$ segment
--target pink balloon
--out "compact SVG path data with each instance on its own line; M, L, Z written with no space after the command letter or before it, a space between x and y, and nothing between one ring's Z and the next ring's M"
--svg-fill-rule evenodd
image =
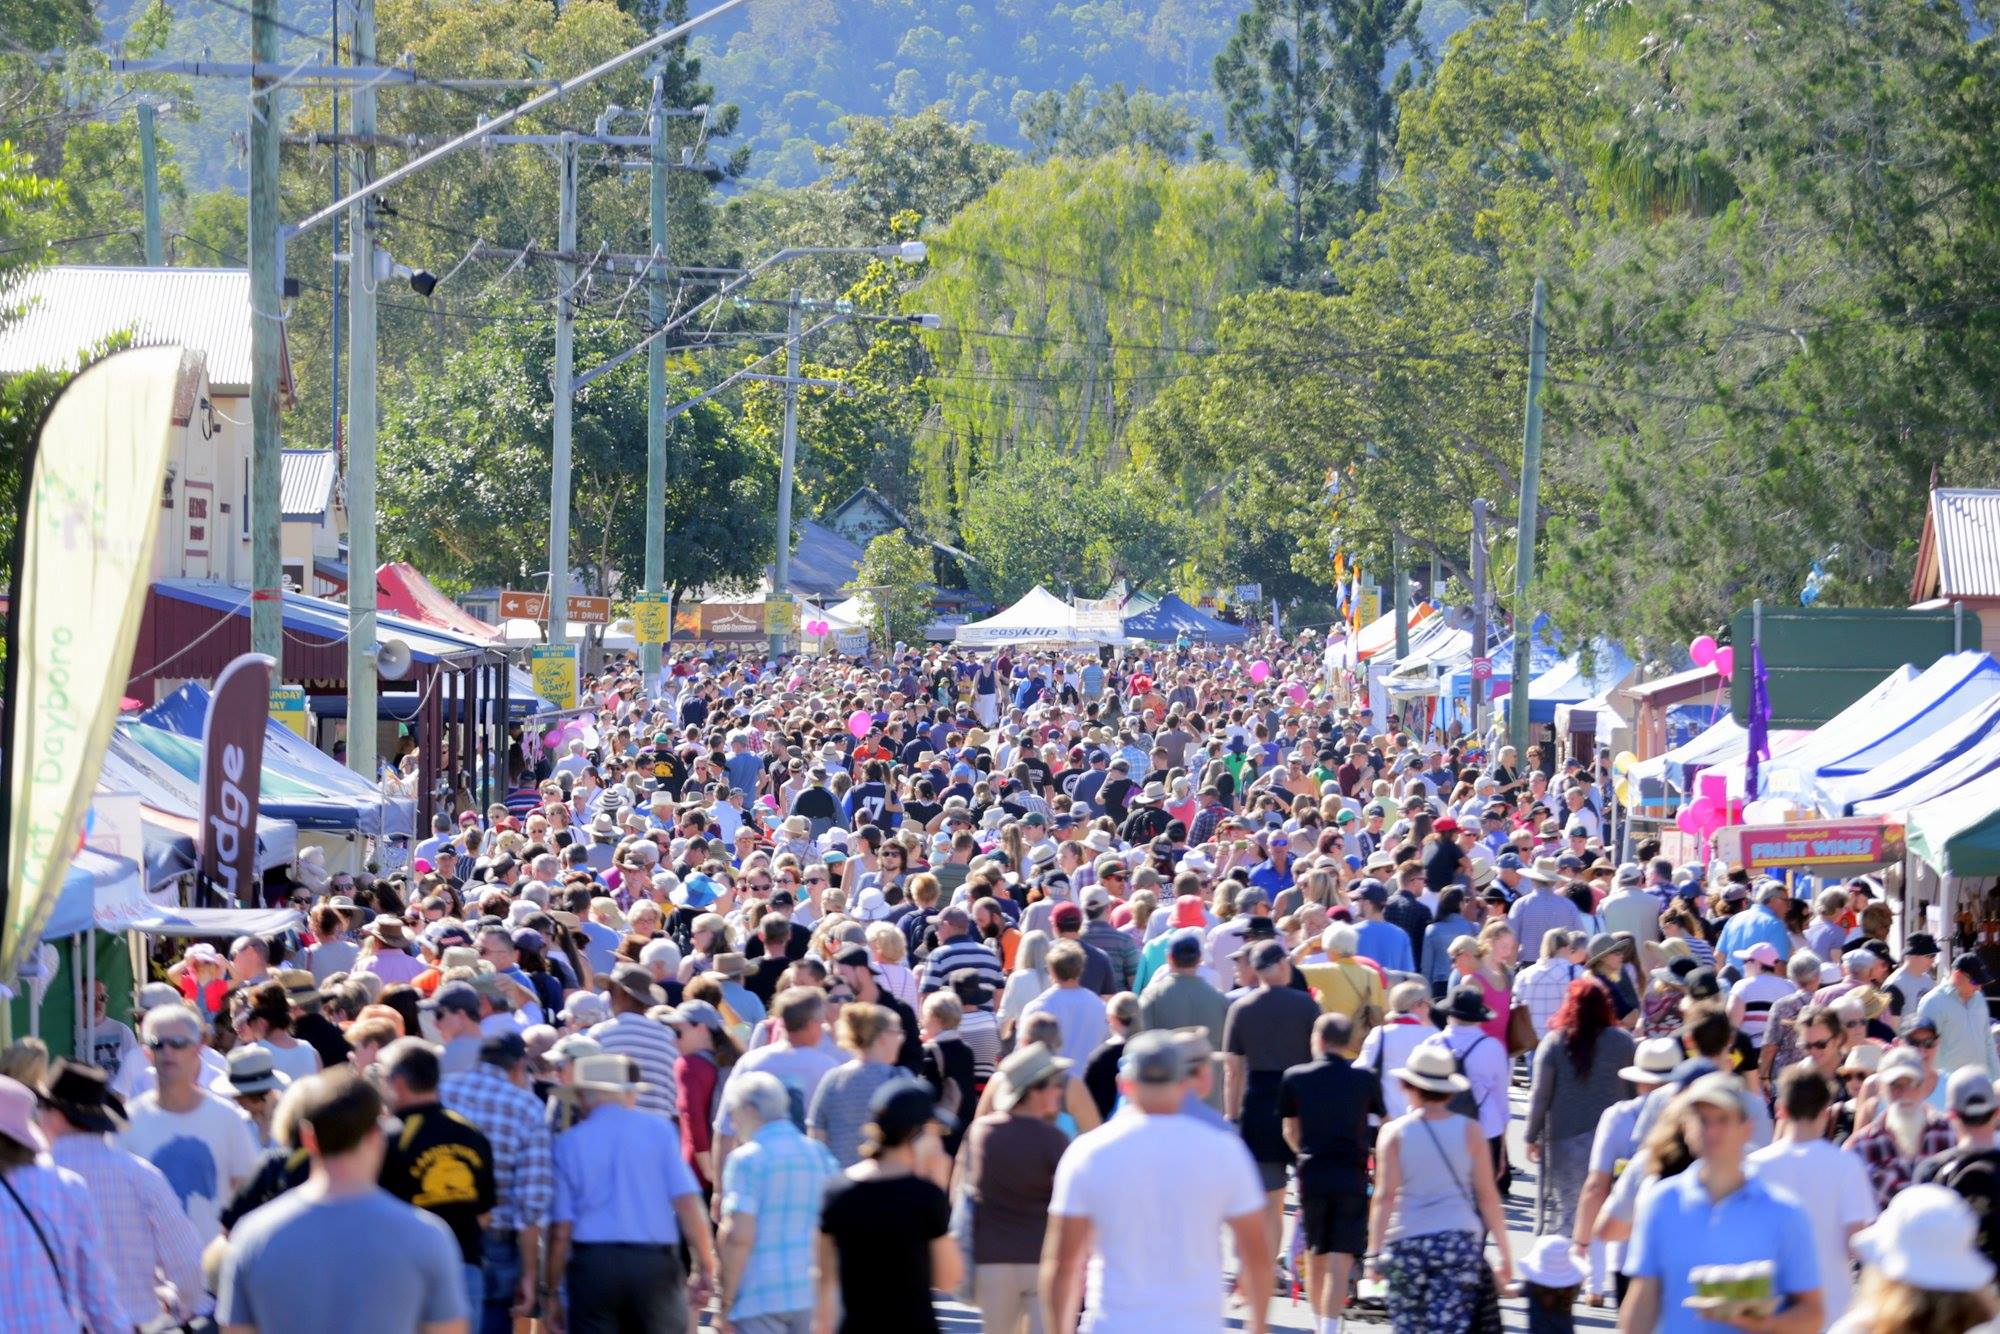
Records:
M1676 828L1684 833L1692 834L1696 832L1692 807L1684 806L1676 813L1675 820Z
M1702 634L1693 639L1689 645L1689 654L1695 665L1705 667L1713 664L1718 648L1717 642L1712 635Z
M872 728L874 724L873 715L864 710L857 710L848 718L848 729L855 738L859 739L865 736Z
M1271 671L1269 663L1261 658L1250 664L1249 675L1254 684L1262 684L1269 678Z
M1719 812L1718 804L1711 797L1701 796L1696 799L1689 808L1696 824L1704 826L1713 824Z
M1733 677L1734 655L1733 647L1723 646L1716 649L1713 658L1713 665L1721 677L1727 679Z
M1288 693L1295 705L1303 705L1308 697L1308 689L1302 684L1295 683L1289 687Z

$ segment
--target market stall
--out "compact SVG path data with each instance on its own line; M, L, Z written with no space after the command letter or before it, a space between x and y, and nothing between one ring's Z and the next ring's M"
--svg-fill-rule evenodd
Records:
M1123 644L1123 632L1107 632L1086 628L1074 606L1037 585L1011 606L986 619L958 626L952 641L960 647L976 648L1028 644Z

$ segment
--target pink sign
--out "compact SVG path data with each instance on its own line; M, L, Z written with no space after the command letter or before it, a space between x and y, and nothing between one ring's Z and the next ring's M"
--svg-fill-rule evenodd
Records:
M1739 826L1722 829L1716 834L1718 855L1751 871L1780 867L1798 868L1873 867L1900 860L1904 854L1904 827L1877 816L1836 820L1802 821L1762 826Z

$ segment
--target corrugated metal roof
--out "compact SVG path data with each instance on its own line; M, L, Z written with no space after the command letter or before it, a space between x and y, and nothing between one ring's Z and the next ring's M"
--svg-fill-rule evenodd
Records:
M324 519L338 474L337 457L333 450L288 450L283 450L281 481L281 514L284 521L320 521Z
M1931 516L1935 531L1939 579L1938 596L1948 597L2000 597L2000 490L1940 489L1931 492Z
M140 345L181 344L205 354L210 384L219 391L247 392L251 376L251 331L249 274L239 269L52 266L27 272L0 297L0 305L20 314L0 324L0 374L16 374L33 369L65 367L112 335L130 331ZM283 392L290 393L288 365L283 370Z

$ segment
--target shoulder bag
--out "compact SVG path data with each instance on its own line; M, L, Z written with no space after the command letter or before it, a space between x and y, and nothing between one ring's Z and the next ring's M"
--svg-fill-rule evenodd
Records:
M1465 1334L1503 1334L1503 1327L1497 1278L1490 1264L1484 1258L1484 1248L1488 1234L1482 1223L1479 1238L1479 1252L1476 1264L1474 1306ZM1476 1219L1480 1217L1478 1201L1466 1181L1457 1173L1428 1119L1418 1116L1418 1121L1425 1129L1449 1174L1468 1202Z
M40 1222L28 1208L5 1174L0 1174L0 1183L28 1223L40 1245L55 1278L65 1311L74 1319L77 1313L55 1252Z

